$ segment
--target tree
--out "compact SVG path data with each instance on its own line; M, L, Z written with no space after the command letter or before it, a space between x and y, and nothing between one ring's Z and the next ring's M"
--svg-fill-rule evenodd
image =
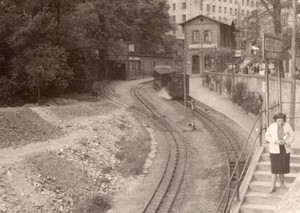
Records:
M281 15L281 11L282 5L281 0L260 0L262 4L266 9L272 16L274 25L274 33L276 34L280 34L282 33L281 18L280 20ZM269 8L272 7L272 9Z
M31 85L41 90L50 91L54 94L56 94L64 90L68 85L69 80L72 78L73 73L66 63L67 59L66 53L64 49L60 47L54 46L50 44L42 44L34 49L30 49L26 50L24 55L29 60L25 67L26 72L28 73L32 82Z
M140 30L139 34L140 40L141 51L145 53L154 53L161 52L162 47L166 44L164 38L165 40L165 34L173 29L173 26L170 21L170 17L168 13L169 8L165 0L145 0L140 2L139 9L139 13L140 15L137 21Z
M140 53L160 53L172 51L173 40L164 34L172 29L166 0L92 0L88 1L76 0L0 0L0 74L13 83L3 87L6 92L14 85L19 85L15 95L27 100L36 96L36 87L39 87L44 95L53 95L64 91L74 77L85 79L90 79L98 70L99 61L104 62L106 56L110 54L126 54L128 43L133 43L137 45Z

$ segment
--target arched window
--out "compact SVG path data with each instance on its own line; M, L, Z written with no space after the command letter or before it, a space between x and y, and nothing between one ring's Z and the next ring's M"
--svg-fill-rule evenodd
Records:
M200 32L198 30L194 30L192 36L193 43L200 43Z
M209 43L212 42L212 35L210 30L205 30L204 33L204 41L205 43Z

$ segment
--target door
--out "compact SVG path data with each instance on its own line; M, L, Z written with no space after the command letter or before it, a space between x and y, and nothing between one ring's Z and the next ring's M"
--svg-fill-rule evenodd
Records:
M193 57L192 55L192 74L199 74L200 72L200 59L198 55L194 55Z

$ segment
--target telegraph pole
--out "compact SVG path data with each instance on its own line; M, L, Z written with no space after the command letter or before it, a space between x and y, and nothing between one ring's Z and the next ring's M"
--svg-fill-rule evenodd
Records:
M187 93L186 88L187 84L186 80L187 68L187 53L185 48L184 53L184 60L183 64L184 78L184 105L185 115L185 119L187 119Z
M290 123L293 128L295 127L295 112L296 94L296 80L295 76L296 66L296 33L297 19L296 8L297 0L293 0L293 17L292 36L292 42L291 46L292 56L292 60L291 79L291 90L290 109Z

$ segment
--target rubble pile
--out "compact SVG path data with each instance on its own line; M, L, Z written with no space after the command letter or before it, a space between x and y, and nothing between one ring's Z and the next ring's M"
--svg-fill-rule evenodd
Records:
M26 107L27 108L17 108L9 110L4 111L0 111L0 148L6 148L11 146L16 147L22 146L32 142L44 141L52 138L56 138L62 135L63 133L60 128L55 126L48 123L42 119L35 113L31 109Z
M67 146L62 146L55 148L34 151L12 164L0 165L0 212L20 213L69 212L79 213L86 212L104 212L112 207L111 196L120 189L126 179L120 168L128 166L124 161L128 160L115 157L124 150L139 155L140 144L147 142L148 135L136 119L125 111L107 103L101 104L94 102L87 105L79 103L74 105L60 106L32 107L16 108L10 111L0 112L0 130L2 147L10 147L14 141L18 141L18 145L39 141L48 141L44 146L53 146L51 138L55 138L63 135L66 139L72 132L72 143L69 142ZM74 137L74 132L80 129L87 129L87 134ZM141 159L141 163L145 163L145 159Z

